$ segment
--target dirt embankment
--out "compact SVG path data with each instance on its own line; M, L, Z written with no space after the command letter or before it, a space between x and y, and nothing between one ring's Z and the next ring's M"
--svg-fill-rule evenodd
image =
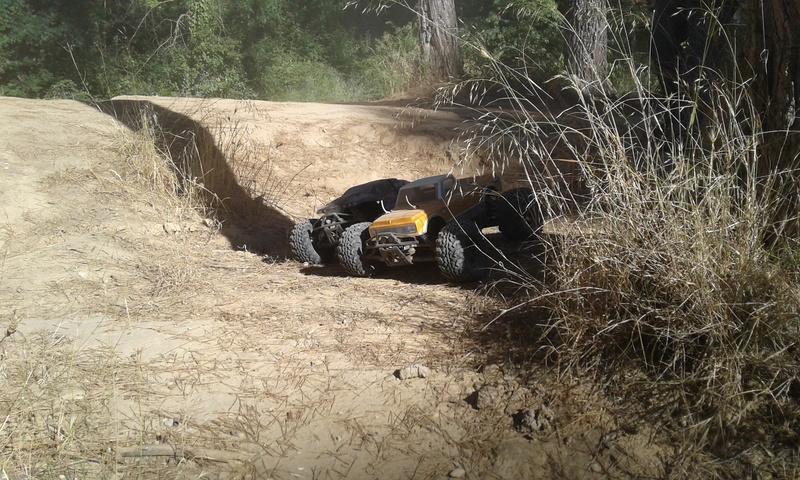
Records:
M0 478L447 478L595 478L656 469L657 448L645 446L645 432L625 435L608 415L592 405L593 395L585 386L564 387L557 395L529 375L519 376L495 346L501 336L476 334L488 320L475 316L480 300L472 289L446 285L433 266L399 270L374 279L349 278L337 267L309 267L286 259L287 228L352 185L386 176L411 179L450 170L455 154L451 143L465 119L452 112L381 106L328 105L130 97L107 102L100 108L69 101L38 101L0 97L0 331L8 331L0 346ZM181 182L170 192L160 176L175 174L147 157L147 138L185 167L193 161L185 148L192 135L206 170L182 182L205 181L203 188L227 206L214 217L204 216L181 195ZM160 127L149 137L136 132L148 124Z

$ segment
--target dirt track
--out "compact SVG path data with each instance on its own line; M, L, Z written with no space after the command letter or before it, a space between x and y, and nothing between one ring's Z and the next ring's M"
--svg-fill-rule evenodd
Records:
M450 170L454 154L450 143L464 119L453 113L391 107L140 98L118 99L101 110L76 102L0 99L0 326L11 334L0 343L0 463L9 478L377 478L443 478L464 472L467 478L601 478L610 472L650 470L657 451L637 445L636 461L619 454L644 441L633 435L615 442L616 457L600 456L603 437L617 428L602 412L584 404L593 394L577 385L572 401L552 397L543 385L519 379L477 332L488 319L475 318L481 301L472 289L445 284L434 266L392 271L377 279L348 278L337 266L309 267L286 259L287 228L354 184L382 177L415 178ZM132 105L149 105L156 116L172 114L206 128L239 183L225 191L242 198L219 225L175 197L144 186L130 162L136 117L120 115ZM525 435L514 430L514 413L529 411L546 417L551 408L558 428ZM428 377L400 380L394 372L413 363L430 368Z

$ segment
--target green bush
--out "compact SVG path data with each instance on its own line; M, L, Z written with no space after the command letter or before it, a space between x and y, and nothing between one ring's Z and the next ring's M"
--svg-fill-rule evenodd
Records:
M507 68L516 72L513 78L526 77L527 81L542 83L563 72L564 66L564 42L560 31L561 15L554 0L494 0L490 11L484 22L477 20L474 25L465 29L465 38L473 48L465 49L467 71L474 77L490 76L495 74L481 57L490 57Z
M325 63L316 61L279 57L273 66L263 73L264 78L261 82L264 88L263 94L265 98L278 101L297 101L350 102L360 100L361 96L360 85L350 81L333 67Z
M64 79L55 82L47 91L44 98L51 99L70 99L82 101L92 101L89 93L77 85L72 80Z
M426 77L420 52L419 38L414 25L409 24L385 33L376 41L374 47L365 51L364 58L360 60L358 68L362 73L365 82L368 87L366 91L370 99L382 98L410 90L424 82Z
M411 24L386 33L375 41L364 40L360 42L344 38L340 44L347 46L348 54L338 56L338 68L327 60L314 60L283 52L264 46L265 51L269 48L270 54L263 54L269 61L261 73L257 83L262 97L270 100L298 101L352 102L376 100L408 90L421 82L421 65L418 38Z

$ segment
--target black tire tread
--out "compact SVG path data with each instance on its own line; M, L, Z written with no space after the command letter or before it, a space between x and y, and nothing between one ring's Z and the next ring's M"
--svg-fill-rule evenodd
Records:
M364 259L363 252L365 238L365 234L372 222L361 222L348 227L343 233L336 250L340 264L347 273L353 276L364 277L368 277L372 275L375 269Z
M473 222L462 221L458 222L449 222L440 232L436 240L436 256L439 269L443 276L454 282L467 283L479 280L486 274L489 259L476 243L481 233Z
M536 205L533 205L534 199L533 189L521 187L504 192L498 206L498 228L505 239L509 241L524 241L540 234L543 224L543 218Z
M310 264L317 265L329 263L332 259L333 248L320 248L320 245L315 244L313 237L313 232L315 220L309 219L296 224L292 229L289 236L289 244L290 250L295 260Z

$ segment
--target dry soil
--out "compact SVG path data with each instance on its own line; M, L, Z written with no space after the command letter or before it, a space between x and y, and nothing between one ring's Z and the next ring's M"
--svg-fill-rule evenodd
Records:
M647 431L623 431L590 385L561 385L544 371L521 371L481 329L508 298L484 294L486 285L455 286L444 281L432 264L393 270L377 278L350 278L336 266L307 266L288 259L286 237L292 225L355 184L383 177L414 178L450 171L459 155L455 139L466 124L464 112L389 105L334 105L128 97L98 106L76 102L0 98L0 337L0 430L0 478L230 478L273 479L604 478L658 472L659 449L648 442ZM141 134L142 111L170 134L158 144L163 151L201 130L212 139L211 151L225 160L212 168L229 170L237 181L222 192L231 196L229 211L219 215L197 208L178 193L163 189L157 175L170 171L144 161L147 137ZM478 158L466 163L466 174L482 167Z

